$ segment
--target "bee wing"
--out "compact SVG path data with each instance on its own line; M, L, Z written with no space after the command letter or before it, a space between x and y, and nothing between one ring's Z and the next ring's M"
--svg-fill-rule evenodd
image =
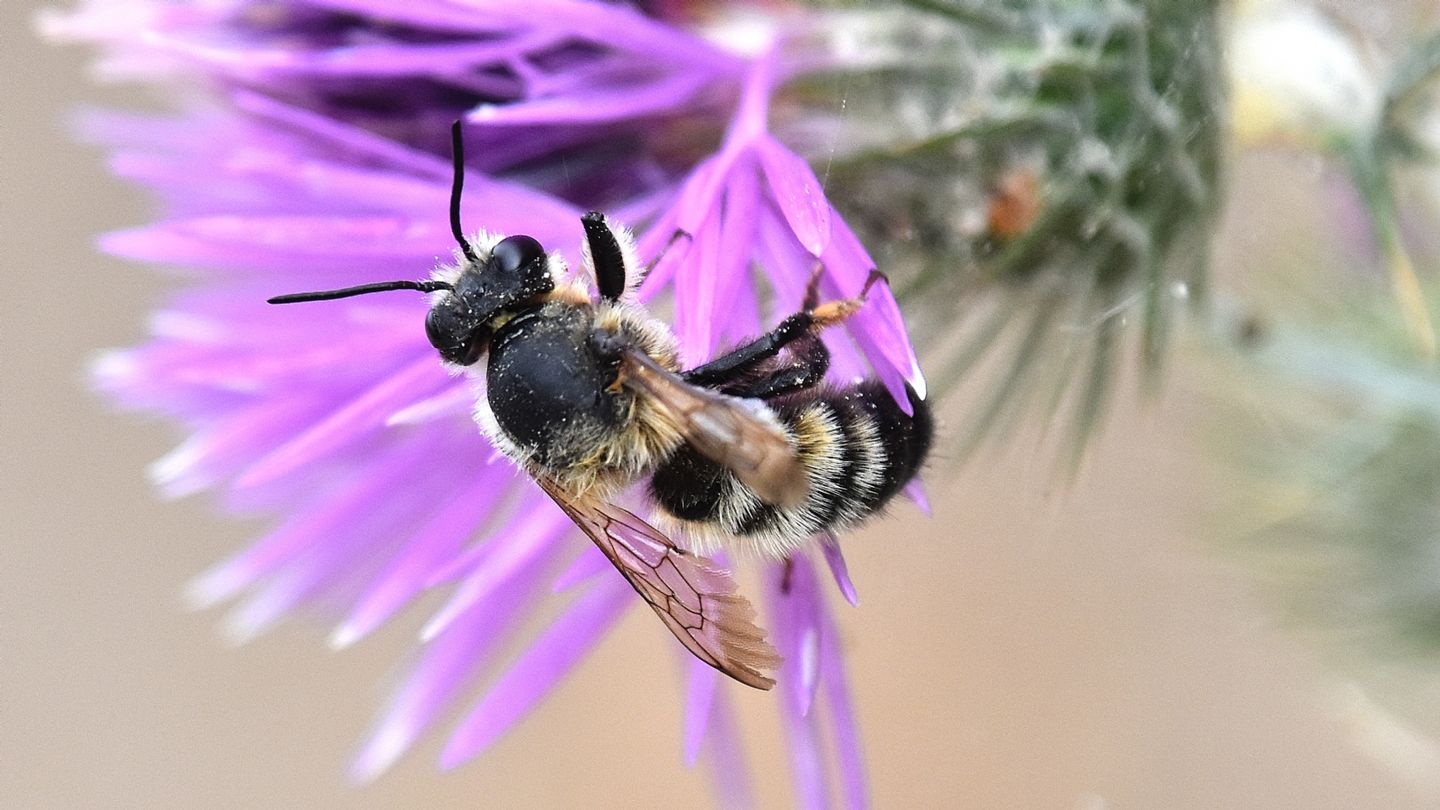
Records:
M803 503L809 493L809 478L785 435L773 418L756 410L748 401L689 384L677 375L661 367L643 353L632 351L626 354L620 377L624 384L648 396L671 416L688 443L706 457L728 468L763 501L780 507L793 507Z
M668 537L629 511L597 499L570 496L549 480L539 479L541 487L593 541L672 632L697 658L740 682L762 690L769 690L776 682L762 672L779 666L780 657L764 638L764 632L753 623L755 612L746 599L737 594L734 579L703 557L693 555L676 546Z

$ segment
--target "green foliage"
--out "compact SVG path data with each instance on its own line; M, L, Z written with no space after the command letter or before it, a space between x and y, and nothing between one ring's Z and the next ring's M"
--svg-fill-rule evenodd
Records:
M1440 662L1440 374L1414 353L1402 315L1373 276L1329 280L1328 296L1284 295L1277 290L1263 325L1247 321L1244 341L1205 347L1212 364L1199 390L1227 499L1209 532L1230 536L1230 549L1248 568L1297 632L1317 644L1339 671L1361 684L1382 703L1430 731L1440 728L1432 687L1434 666Z
M1216 219L1223 125L1217 3L1155 0L1011 0L999 3L961 0L908 0L909 13L877 15L884 22L874 27L914 57L895 59L845 85L849 115L860 131L830 166L829 186L846 215L876 247L924 348L933 389L963 388L981 362L1000 352L1000 384L989 384L961 441L962 455L1031 404L1040 402L1052 416L1069 402L1073 460L1102 416L1120 364L1127 325L1138 321L1140 363L1151 380L1162 366L1176 301L1204 296L1208 241Z

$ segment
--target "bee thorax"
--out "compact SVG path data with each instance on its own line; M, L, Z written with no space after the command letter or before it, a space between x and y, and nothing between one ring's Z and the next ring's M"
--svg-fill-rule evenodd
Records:
M572 493L610 494L649 470L679 442L668 435L631 391L617 384L616 346L634 340L622 329L611 329L595 308L561 299L516 314L496 332L486 367L486 396L493 425L489 429L499 448L534 476L544 475Z

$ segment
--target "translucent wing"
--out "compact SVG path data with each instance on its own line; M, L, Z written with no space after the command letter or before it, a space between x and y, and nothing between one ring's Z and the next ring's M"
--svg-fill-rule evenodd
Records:
M809 492L809 482L805 471L784 433L775 421L755 409L759 404L692 385L657 364L643 353L632 351L626 355L619 377L623 384L644 394L671 415L687 442L702 454L729 469L764 502L783 507L794 507L804 502Z
M778 666L781 658L765 640L763 631L753 623L755 612L747 600L737 594L733 578L704 558L682 550L661 532L623 508L591 498L577 498L562 491L551 481L539 479L539 484L604 553L677 638L699 659L746 685L768 691L776 682L763 673Z

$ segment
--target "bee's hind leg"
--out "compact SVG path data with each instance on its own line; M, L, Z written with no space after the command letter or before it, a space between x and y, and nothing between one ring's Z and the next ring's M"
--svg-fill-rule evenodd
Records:
M821 329L839 324L859 310L863 305L870 290L877 281L886 280L885 275L877 269L871 270L859 294L851 298L819 303L819 293L818 286L821 268L818 264L809 282L804 300L804 311L810 314L815 329Z
M852 298L820 303L818 287L821 267L818 263L806 290L801 311L786 317L773 330L702 365L682 373L682 377L692 384L708 387L721 387L738 382L758 372L766 371L757 385L783 375L786 382L776 381L776 386L785 391L798 390L818 382L828 368L829 355L816 335L821 329L841 323L860 308L873 284L885 276L877 270L872 270L860 294ZM818 349L792 350L797 359L775 371L763 370L762 365L776 356L781 350L804 338L811 338ZM773 396L779 393L761 394L742 393L741 396ZM823 364L813 360L817 354L823 354Z
M829 350L817 335L809 334L789 345L789 354L784 362L763 371L763 376L727 387L727 392L742 397L768 399L811 388L823 380L830 364Z
M775 357L783 348L809 335L814 324L814 320L808 310L787 317L774 329L700 366L681 373L682 378L692 384L707 387L719 387L739 380L753 373L764 363Z

